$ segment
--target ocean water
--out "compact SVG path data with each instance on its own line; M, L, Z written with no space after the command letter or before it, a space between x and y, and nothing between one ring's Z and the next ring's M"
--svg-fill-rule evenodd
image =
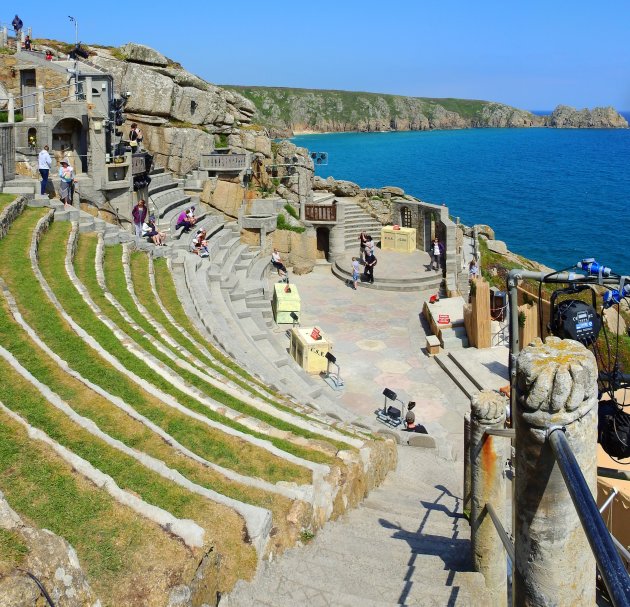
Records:
M295 136L292 142L316 152L328 152L329 165L316 167L316 174L354 181L363 187L399 186L408 193L425 201L447 205L451 215L468 225L483 223L494 228L497 239L504 240L510 250L558 269L567 267L586 257L593 257L619 274L630 275L630 129L583 130L534 128L530 129L475 129L451 131L372 133L347 133Z

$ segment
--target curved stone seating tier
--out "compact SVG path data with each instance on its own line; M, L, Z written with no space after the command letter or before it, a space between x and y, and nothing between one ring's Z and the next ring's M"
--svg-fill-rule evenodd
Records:
M182 297L189 295L192 299L199 321L217 344L252 373L294 398L299 402L342 420L351 421L355 416L335 403L316 382L300 368L276 342L271 335L270 304L260 299L265 290L260 281L257 286L248 276L249 268L260 260L253 258L243 260L242 255L245 249L238 238L223 235L225 240L219 245L218 254L210 256L211 264L205 275L203 260L184 259L184 277L179 276L178 268L174 268L174 277ZM267 260L259 263L259 274L263 274L268 264ZM241 263L242 267L236 270L236 266Z
M148 187L149 198L154 195L164 191L178 187L178 183L173 180L171 173L165 172L161 172L163 173L151 174L151 182Z
M183 190L178 187L159 192L149 197L149 202L155 210L156 218L161 219L170 211L179 207L184 207L190 204L191 200L191 197L185 194Z

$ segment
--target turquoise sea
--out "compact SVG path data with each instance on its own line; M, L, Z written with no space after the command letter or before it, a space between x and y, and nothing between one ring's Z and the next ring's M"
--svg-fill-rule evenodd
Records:
M315 152L328 152L329 165L316 167L316 174L354 181L363 187L400 186L408 193L426 201L448 205L451 215L466 224L486 223L495 229L497 239L505 240L510 250L558 269L568 267L584 257L594 257L620 274L630 274L630 129L581 130L532 128L528 129L478 129L447 131L374 133L346 133L296 136L292 141Z

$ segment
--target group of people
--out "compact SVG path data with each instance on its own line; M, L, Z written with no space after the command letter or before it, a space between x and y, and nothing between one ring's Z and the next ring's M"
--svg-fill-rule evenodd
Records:
M359 234L360 249L360 253L359 257L352 257L352 286L356 291L360 276L360 266L362 262L364 267L363 274L363 282L374 283L374 269L377 263L377 259L374 253L376 244L372 237L364 231Z
M60 180L60 198L64 204L65 208L72 206L74 191L76 182L75 169L71 166L67 157L63 157L59 162L60 166L58 173ZM38 156L38 169L41 177L40 194L45 195L47 191L50 171L52 166L52 159L49 152L49 145L44 145Z
M132 215L135 233L137 239L144 237L157 246L165 246L166 234L158 230L155 221L154 215L149 215L147 206L145 200L140 199L132 210Z

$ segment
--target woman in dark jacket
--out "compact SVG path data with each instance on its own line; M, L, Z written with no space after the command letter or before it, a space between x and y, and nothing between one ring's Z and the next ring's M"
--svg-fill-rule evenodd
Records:
M133 222L135 230L135 234L138 239L142 237L142 228L147 216L148 211L144 200L140 199L137 204L132 211Z

